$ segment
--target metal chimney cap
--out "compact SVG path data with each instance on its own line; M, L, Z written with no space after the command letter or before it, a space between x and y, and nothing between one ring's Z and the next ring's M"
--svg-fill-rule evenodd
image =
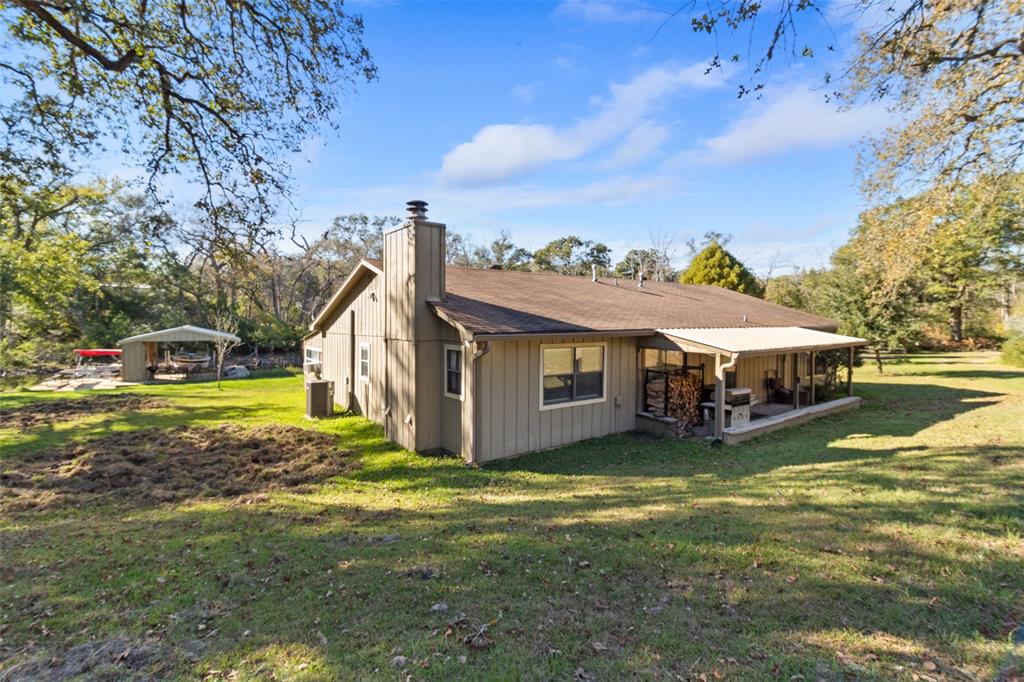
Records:
M426 218L427 213L426 209L428 205L427 201L417 200L411 200L406 202L407 207L408 217L413 218Z

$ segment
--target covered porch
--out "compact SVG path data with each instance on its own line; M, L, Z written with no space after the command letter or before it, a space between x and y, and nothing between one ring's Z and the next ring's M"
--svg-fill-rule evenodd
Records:
M668 435L689 435L709 437L730 444L819 416L856 407L860 401L852 395L852 372L855 348L867 344L864 339L797 327L745 327L741 328L657 329L657 334L640 341L641 393L638 428Z
M217 343L225 341L237 344L241 341L234 334L190 325L186 325L137 335L120 340L117 345L121 347L122 358L121 373L123 381L135 382L181 380L214 377L216 370Z

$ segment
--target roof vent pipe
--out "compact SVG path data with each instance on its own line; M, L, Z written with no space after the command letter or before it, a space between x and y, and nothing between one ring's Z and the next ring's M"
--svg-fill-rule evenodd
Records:
M644 277L644 273L641 271L639 272L638 281L638 288L642 288L643 286Z
M411 200L406 202L407 208L407 217L411 219L426 219L427 215L426 209L428 205L427 201L417 200Z
M596 263L592 263L592 282L597 282L597 268Z

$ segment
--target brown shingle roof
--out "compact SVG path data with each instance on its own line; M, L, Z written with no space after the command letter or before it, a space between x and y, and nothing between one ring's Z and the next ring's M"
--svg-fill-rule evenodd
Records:
M633 280L620 280L616 287L612 280L603 278L596 283L585 277L569 277L556 274L447 267L446 272L446 295L444 300L433 304L442 316L475 335L530 334L606 331L645 331L661 328L773 327L792 326L834 331L837 325L834 321L718 287L649 282L639 289Z

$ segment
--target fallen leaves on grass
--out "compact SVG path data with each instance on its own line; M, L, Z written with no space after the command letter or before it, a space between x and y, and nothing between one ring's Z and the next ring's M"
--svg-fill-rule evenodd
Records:
M38 452L0 475L0 488L4 489L4 506L11 511L66 504L81 504L101 498L147 504L206 496L230 497L268 489L303 486L321 482L350 468L349 451L340 449L336 438L324 433L291 426L270 425L247 429L232 424L211 428L182 426L170 429L150 429L110 435L59 450Z
M488 629L497 623L497 619L484 623L476 619L466 617L464 614L460 614L457 618L449 622L444 637L450 637L458 633L462 634L461 642L471 649L486 649L493 645L494 641L488 634Z
M136 394L101 394L88 397L38 401L16 408L3 410L0 414L0 428L16 427L24 431L41 424L67 421L94 414L150 410L169 406L167 401L149 396Z

